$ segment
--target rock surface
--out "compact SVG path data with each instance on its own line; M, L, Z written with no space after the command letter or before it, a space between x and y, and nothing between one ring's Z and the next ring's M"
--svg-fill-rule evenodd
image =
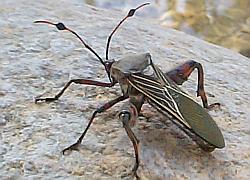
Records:
M65 1L48 1L6 0L0 2L0 46L0 133L0 179L6 179L22 177L26 179L47 178L88 179L120 179L121 175L130 171L134 162L134 155L133 148L121 124L117 119L116 114L119 110L121 103L97 117L86 136L79 150L64 156L60 153L62 149L75 142L85 127L95 108L120 94L119 87L110 88L103 88L90 86L72 85L58 102L35 104L33 99L38 95L51 96L58 92L67 81L73 78L84 78L107 81L102 65L86 50L72 34L59 32L55 28L44 25L33 25L33 20L47 19L55 22L62 21L69 27L77 31L98 52L104 57L105 45L107 36L118 22L125 14L117 11L109 11L83 5L81 0ZM137 126L134 130L141 143L141 165L139 169L139 174L142 179L250 179L250 93L250 82L249 59L224 48L213 45L175 30L164 29L157 25L137 17L128 20L115 36L111 44L111 57L118 59L129 53L150 52L155 63L166 71L183 62L192 59L202 63L205 69L205 86L210 103L221 102L221 108L209 112L217 123L225 137L226 145L224 149L216 150L211 154L205 153L170 122L162 123L165 119L156 112L149 112L147 106L143 109L148 118L140 118ZM183 87L195 97L197 75L194 73Z

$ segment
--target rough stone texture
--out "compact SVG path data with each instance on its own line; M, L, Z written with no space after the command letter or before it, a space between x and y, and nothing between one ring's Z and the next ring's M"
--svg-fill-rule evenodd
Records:
M34 104L34 97L44 93L48 96L57 93L70 78L84 78L107 81L103 67L87 50L82 48L80 43L72 34L59 32L55 28L44 25L33 25L33 20L48 19L56 22L61 21L84 36L88 43L104 56L106 38L118 21L123 17L124 13L116 11L111 12L83 5L81 0L63 1L54 1L6 0L0 2L0 46L0 76L0 179L5 179L22 177L26 179L46 178L91 179L118 179L126 172L130 172L134 162L132 145L128 139L122 125L115 116L119 109L120 103L110 110L97 117L83 142L79 152L73 152L65 156L61 155L61 150L74 142L86 126L93 110L97 107L120 94L119 86L111 89L89 86L72 85L59 101L51 103ZM202 151L177 128L168 121L164 124L159 122L167 120L156 112L149 112L149 108L145 107L144 112L148 118L140 118L137 126L134 130L141 143L141 165L139 169L139 175L144 179L250 179L250 103L250 82L249 59L231 51L208 43L180 32L169 29L164 29L157 25L138 17L128 20L115 36L111 44L111 56L116 59L122 57L127 53L135 53L150 52L155 63L159 65L165 71L187 60L193 59L203 64L205 69L206 85L210 103L221 102L221 108L210 112L225 136L226 147L209 154ZM195 72L183 87L195 96L197 74Z

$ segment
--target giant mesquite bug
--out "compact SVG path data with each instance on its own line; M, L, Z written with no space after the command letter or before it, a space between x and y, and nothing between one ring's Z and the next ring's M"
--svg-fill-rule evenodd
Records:
M204 89L204 78L203 69L200 63L193 61L189 61L166 73L163 73L153 62L149 53L128 56L116 61L109 59L109 48L112 36L120 26L127 18L132 17L137 10L150 3L145 3L130 11L119 23L114 29L108 38L106 49L106 59L104 60L74 31L65 26L63 23L54 23L42 20L40 21L35 21L35 23L45 23L56 26L58 30L65 30L72 33L81 41L84 46L94 54L103 65L111 82L102 82L84 79L73 79L68 82L60 92L53 97L45 98L35 98L36 102L42 101L49 102L58 100L65 91L72 83L90 85L105 87L112 87L117 83L119 83L123 94L115 99L108 102L94 111L86 128L76 143L63 150L63 153L68 150L76 150L84 137L97 114L105 111L117 103L129 98L129 101L124 104L122 109L119 113L119 118L122 122L126 132L133 144L136 159L132 174L137 176L137 170L140 164L138 145L139 147L139 141L131 129L135 122L138 114L145 101L164 115L171 115L173 123L179 127L199 145L204 151L212 151L216 148L222 148L225 146L224 139L220 130L215 122L207 112L205 108L209 108L206 95ZM203 107L197 103L186 93L177 86L186 81L195 68L198 70L198 81L197 96L201 97L203 103ZM145 74L144 70L150 66L154 73L150 75Z

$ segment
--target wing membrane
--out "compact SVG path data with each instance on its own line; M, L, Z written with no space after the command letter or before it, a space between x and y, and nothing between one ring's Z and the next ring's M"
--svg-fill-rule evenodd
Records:
M156 77L149 76L140 74L132 74L128 79L129 83L136 89L142 93L146 96L148 101L151 105L159 110L164 114L166 113L170 114L180 123L206 141L211 144L218 148L222 148L225 146L224 139L220 130L215 122L203 107L202 107L183 91L156 66L152 64Z

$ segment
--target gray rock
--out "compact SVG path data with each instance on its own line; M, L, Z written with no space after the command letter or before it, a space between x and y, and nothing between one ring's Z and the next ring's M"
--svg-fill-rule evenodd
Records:
M7 122L5 118L6 117L0 116L0 126L2 126L6 125L6 121Z
M121 124L115 115L119 109L120 104L96 118L85 138L79 152L73 152L65 156L61 155L61 150L75 141L86 126L91 115L95 108L120 94L118 85L111 90L106 88L72 85L58 102L34 104L34 97L44 93L44 96L51 96L58 92L66 82L72 78L84 78L107 81L103 67L81 44L72 34L65 32L58 32L54 27L31 23L36 20L45 19L55 21L62 21L68 26L82 35L88 44L104 57L106 37L127 12L122 12L98 9L90 6L84 6L82 1L78 0L66 1L47 1L7 0L0 2L0 35L1 39L0 60L0 121L4 123L0 128L1 159L0 178L20 177L31 179L35 177L70 179L84 178L105 179L118 179L126 172L130 172L134 162L133 148ZM226 147L209 154L202 151L176 127L169 123L164 126L158 125L164 118L156 112L148 123L145 118L141 118L137 126L134 130L141 143L141 165L139 169L139 175L144 179L249 179L250 173L250 118L250 83L249 59L229 50L203 41L178 31L164 28L147 20L136 17L128 20L114 37L111 43L110 56L116 59L120 58L129 53L137 53L150 52L154 62L166 71L183 62L192 59L203 64L205 71L205 86L210 103L218 102L222 104L221 108L210 112L221 129L226 141ZM197 74L193 74L183 87L195 97ZM8 120L1 120L8 115Z

